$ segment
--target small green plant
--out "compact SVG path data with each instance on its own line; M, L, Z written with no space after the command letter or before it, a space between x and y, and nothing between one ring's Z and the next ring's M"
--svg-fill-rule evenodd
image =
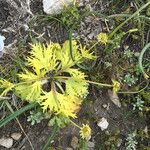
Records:
M64 7L65 11L60 15L59 19L62 23L64 25L70 28L75 29L76 29L79 23L80 18L78 4L76 3L70 6L71 7L65 6Z
M32 123L30 124L32 125L37 124L41 122L44 118L44 116L42 112L38 112L30 111L30 115L27 117L27 121Z
M141 74L142 72L140 69L138 62L134 67L135 74L137 75L137 76Z
M119 138L120 132L120 130L116 130L116 131L110 133L106 133L104 139L105 146L106 144L108 148L109 146L109 149L114 150L115 150L117 149L117 145L121 145L122 142L121 141ZM104 146L103 149L105 149Z
M58 117L60 116L56 116L54 117L49 121L49 125L52 126L56 125L55 124L55 123L59 126L57 127L64 128L67 124L71 123L69 118L67 117L62 117L64 116Z
M133 75L132 75L129 73L128 73L124 76L124 80L123 81L129 86L131 86L135 84L138 79Z
M137 148L136 147L138 143L136 139L136 132L134 132L130 134L129 133L126 139L127 143L126 141L126 150L136 150Z
M133 110L137 110L135 109L142 111L144 108L144 101L143 101L141 96L139 95L137 95L134 99L133 104L132 102L133 108Z
M79 150L88 150L89 149L88 145L88 141L85 139L80 138L79 141Z
M125 50L124 54L124 58L132 58L134 54L134 52L128 49L129 50Z

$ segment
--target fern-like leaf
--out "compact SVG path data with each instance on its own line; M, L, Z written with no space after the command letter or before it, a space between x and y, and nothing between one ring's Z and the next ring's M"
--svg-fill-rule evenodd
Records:
M32 67L34 71L38 76L42 74L43 76L43 70L46 74L46 72L52 70L56 68L57 64L56 53L55 55L56 51L56 48L58 49L59 46L57 44L57 47L52 42L49 44L47 44L47 46L42 45L39 43L34 44L36 45L32 45L32 51L30 52L31 56L27 58L28 63L29 61L29 66L31 66Z
M41 83L40 81L35 81L37 82L26 84L21 84L15 87L15 94L20 97L24 100L31 102L39 102L39 98L42 92Z
M12 89L14 86L14 84L13 84L8 81L4 79L1 79L0 82L0 88L4 89L4 90L0 95L1 96L5 96L11 89L12 91Z
M51 90L51 91L46 93L42 96L40 97L40 101L42 101L41 104L44 111L48 111L48 110L57 114L69 117L73 117L74 118L76 117L75 112L76 111L79 109L79 102L80 104L79 100L78 103L75 103L74 100L71 99L63 94L59 93L56 91Z

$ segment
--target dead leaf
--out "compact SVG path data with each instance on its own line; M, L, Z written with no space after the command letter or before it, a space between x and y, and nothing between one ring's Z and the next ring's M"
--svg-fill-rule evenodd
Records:
M114 104L120 108L121 106L121 104L119 98L117 94L112 92L111 90L108 90L108 94L111 100Z

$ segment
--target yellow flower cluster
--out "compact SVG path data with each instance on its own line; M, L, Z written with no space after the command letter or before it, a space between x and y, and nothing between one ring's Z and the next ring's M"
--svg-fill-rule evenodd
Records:
M106 45L108 41L108 35L105 33L101 33L97 35L97 38L99 42Z
M120 83L118 81L114 80L112 80L113 84L113 93L117 93L120 89Z
M91 129L88 124L84 125L84 123L80 130L80 136L84 139L90 139L91 135Z

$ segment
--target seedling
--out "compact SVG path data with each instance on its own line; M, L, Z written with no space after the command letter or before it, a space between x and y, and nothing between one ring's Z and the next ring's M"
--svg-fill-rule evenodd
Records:
M142 111L144 108L144 104L143 106L144 102L144 100L143 102L141 95L140 97L139 95L135 97L133 103L132 102L133 108L133 110L137 110L135 109Z
M123 81L129 86L131 86L135 84L138 79L133 75L132 75L129 73L128 73L124 76L124 80Z
M28 118L27 121L32 123L30 124L32 125L37 124L41 122L44 118L43 113L42 112L38 112L30 111L30 115L26 118Z
M124 55L125 58L132 58L134 54L134 52L128 49L129 50L125 50Z

